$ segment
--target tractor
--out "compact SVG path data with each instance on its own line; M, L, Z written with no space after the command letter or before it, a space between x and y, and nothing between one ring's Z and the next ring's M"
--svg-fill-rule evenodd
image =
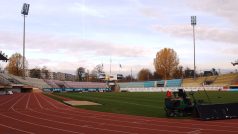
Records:
M166 95L165 102L165 107L164 107L167 117L180 117L192 115L197 118L203 120L210 120L227 119L238 118L238 103L212 103L204 87L204 91L210 103L206 103L205 104L203 100L196 100L194 96L194 92L190 92L189 94L193 99L193 103L190 98L190 97L187 96L186 92L182 89L178 89L178 91L173 91L173 95L168 91Z
M174 117L187 116L192 114L193 113L194 105L191 100L190 97L188 97L186 93L183 89L179 89L176 93L174 90L173 95L170 95L165 98L165 111L167 116L170 117ZM169 90L167 93L168 94Z

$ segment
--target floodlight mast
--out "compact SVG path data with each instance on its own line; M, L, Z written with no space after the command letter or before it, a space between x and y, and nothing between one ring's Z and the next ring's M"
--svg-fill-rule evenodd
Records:
M23 79L25 79L25 17L28 15L30 4L24 3L22 9L21 14L22 14L24 19L23 30L23 73L22 76L23 74Z
M193 27L193 36L194 50L194 76L193 76L195 80L196 76L196 72L195 74L196 70L195 59L195 30L196 20L196 16L191 16L191 24Z

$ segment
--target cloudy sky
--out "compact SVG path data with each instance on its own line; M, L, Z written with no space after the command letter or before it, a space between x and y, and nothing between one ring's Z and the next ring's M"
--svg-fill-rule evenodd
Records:
M181 66L193 68L193 44L192 27L190 23L190 16L197 15L197 24L195 28L196 40L196 65L198 71L205 70L209 70L212 68L220 69L221 71L238 69L230 64L238 58L238 0L151 0L37 0L0 0L0 49L9 56L17 52L22 53L23 17L20 12L24 2L31 4L29 14L26 19L26 57L29 63L29 68L46 66L52 71L60 71L70 73L74 73L77 67L81 66L91 70L98 64L103 64L106 72L110 71L110 57L111 61L112 72L120 72L127 75L131 69L135 75L141 68L148 68L152 71L154 70L153 61L157 52L166 47L174 49L178 54ZM1 66L5 66L7 63L0 62ZM120 63L123 68L118 68Z

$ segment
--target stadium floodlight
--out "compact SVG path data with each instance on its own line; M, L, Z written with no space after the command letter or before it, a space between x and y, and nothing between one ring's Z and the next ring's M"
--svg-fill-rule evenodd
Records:
M22 14L24 15L28 15L30 4L24 3L23 6L21 13Z
M194 30L196 23L196 16L191 16L191 24L193 27L193 36L194 50L194 76L193 76L195 80L196 74L195 75L196 70L195 59L195 30Z
M23 28L23 79L25 79L25 19L26 15L28 15L30 4L24 3L21 11L21 14L23 14L24 21Z

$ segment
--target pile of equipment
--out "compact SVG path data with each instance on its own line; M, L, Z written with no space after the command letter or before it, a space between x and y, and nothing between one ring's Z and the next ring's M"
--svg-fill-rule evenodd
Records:
M197 101L194 96L194 92L190 92L190 96L192 96L193 100L192 102L190 98L190 97L187 96L186 92L182 89L178 89L178 91L173 91L172 94L169 90L166 94L165 103L165 107L164 107L167 117L184 117L194 115L192 116L202 120L208 120L227 119L238 118L238 103L228 103L218 104L206 103L202 103L204 102L203 100L199 100ZM208 97L207 93L206 93L207 97Z

